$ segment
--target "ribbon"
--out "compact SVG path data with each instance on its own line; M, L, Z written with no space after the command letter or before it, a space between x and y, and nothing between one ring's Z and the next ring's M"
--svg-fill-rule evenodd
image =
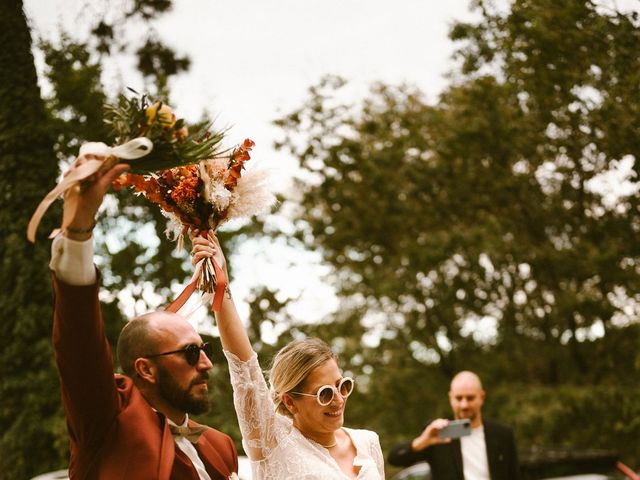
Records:
M182 291L164 310L175 314L188 300L198 287L204 267L206 268L205 261L211 260L214 270L214 276L215 286L211 309L215 312L219 312L221 308L226 287L228 282L224 271L220 266L214 257L210 257L201 260L196 264L193 276L187 285ZM206 237L207 233L205 230L200 236Z
M79 152L79 158L88 155L103 156L106 160L88 160L65 174L62 180L44 198L40 203L31 218L27 230L27 237L29 241L34 242L37 228L44 214L56 198L64 193L68 206L60 228L64 229L70 222L75 212L78 196L80 192L80 183L99 171L101 167L106 166L110 167L114 165L118 158L133 160L147 155L153 148L153 143L147 137L139 137L115 147L110 147L101 142L88 142L82 145Z
M194 274L191 280L178 296L164 310L175 314L187 301L196 290L198 288L199 278L206 259L202 259L196 266ZM215 312L219 312L221 308L225 290L227 283L227 279L223 270L214 258L210 258L214 267L215 275L215 291L211 309Z

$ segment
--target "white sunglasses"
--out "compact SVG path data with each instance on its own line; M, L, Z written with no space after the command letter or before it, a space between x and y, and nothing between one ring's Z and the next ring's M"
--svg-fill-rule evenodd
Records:
M336 392L340 394L343 398L347 398L353 391L354 387L354 381L350 376L342 378L337 387L330 385L321 386L318 390L316 394L311 394L300 392L288 392L292 394L315 397L319 405L326 406L330 404L333 400Z

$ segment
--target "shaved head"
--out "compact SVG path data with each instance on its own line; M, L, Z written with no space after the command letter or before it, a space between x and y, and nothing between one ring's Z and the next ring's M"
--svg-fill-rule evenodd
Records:
M454 390L455 388L464 386L468 388L473 388L479 391L483 390L482 384L480 379L478 375L473 372L469 371L462 371L455 375L451 382L450 390Z
M154 354L165 335L175 330L177 326L181 326L188 323L185 319L178 315L173 313L158 311L145 314L133 319L126 324L120 333L117 344L117 356L124 374L135 380L136 376L134 364L136 359L148 355Z

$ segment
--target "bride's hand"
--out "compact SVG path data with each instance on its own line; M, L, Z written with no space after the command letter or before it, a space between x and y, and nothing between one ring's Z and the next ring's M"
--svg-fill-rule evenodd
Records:
M206 258L214 258L220 267L227 273L226 262L220 243L215 234L211 231L207 232L207 237L201 236L201 232L197 230L193 230L190 235L193 246L191 253L192 259L192 265L195 265L202 260Z

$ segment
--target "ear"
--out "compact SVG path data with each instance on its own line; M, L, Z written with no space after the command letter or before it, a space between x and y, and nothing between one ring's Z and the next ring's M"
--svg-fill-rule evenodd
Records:
M134 366L136 374L140 379L149 383L155 384L157 381L157 368L155 364L149 359L143 358L137 358L134 363Z
M299 412L293 400L293 398L288 394L286 393L281 395L283 396L281 397L282 401L289 412L293 415L294 415Z

